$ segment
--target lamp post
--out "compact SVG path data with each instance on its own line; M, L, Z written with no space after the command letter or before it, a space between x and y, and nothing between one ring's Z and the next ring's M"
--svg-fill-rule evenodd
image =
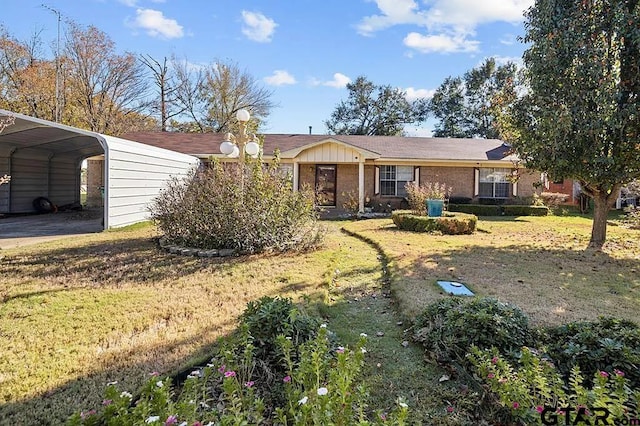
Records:
M240 128L240 133L236 136L231 133L227 133L224 140L220 145L220 152L230 158L239 158L239 162L241 167L241 173L244 173L243 169L245 161L245 155L249 155L253 158L257 158L260 152L260 147L256 140L255 135L251 134L252 135L247 134L247 125L250 118L249 112L245 109L239 109L236 114L236 119L238 120Z

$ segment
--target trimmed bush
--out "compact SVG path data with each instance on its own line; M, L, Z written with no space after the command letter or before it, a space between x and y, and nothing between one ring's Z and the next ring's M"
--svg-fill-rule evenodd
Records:
M246 165L242 171L238 164L214 164L203 171L193 173L187 179L173 179L154 201L150 208L151 216L159 228L168 244L203 249L234 249L242 253L253 253L267 251L303 250L316 246L322 238L314 206L314 197L311 191L292 191L291 181L277 169L277 161L265 168L258 162Z
M444 212L442 217L431 217L414 214L412 211L402 210L397 210L392 213L392 219L394 223L399 229L416 232L440 232L444 234L451 235L471 234L475 231L477 222L477 217L470 214Z
M469 214L473 214L477 216L501 216L501 207L494 205L465 204L449 204L448 210L452 212L460 212Z
M449 204L448 209L453 212L460 212L472 214L479 216L547 216L550 210L545 206L521 205L496 205L474 204Z
M578 366L587 379L591 378L599 371L605 371L612 375L618 371L622 371L635 389L640 389L640 326L630 321L612 318L601 318L597 321L573 322L561 326L543 329L542 342L549 357L553 359L560 373L564 375L566 381L573 367Z
M467 197L453 196L449 198L449 203L452 204L470 204L473 198Z
M549 209L545 206L518 205L506 205L502 206L504 216L545 216L549 214Z
M495 347L504 356L515 359L522 346L529 344L532 339L532 333L529 327L528 317L517 307L504 303L492 298L475 298L468 301L458 298L446 298L430 305L426 309L415 321L413 340L421 343L432 357L441 362L454 360L464 364L467 362L465 357L472 345L485 349Z

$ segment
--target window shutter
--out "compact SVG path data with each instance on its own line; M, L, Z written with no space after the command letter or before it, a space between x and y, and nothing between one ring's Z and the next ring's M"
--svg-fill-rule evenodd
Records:
M479 195L479 170L480 169L476 168L474 170L474 197Z
M418 185L420 185L420 168L419 166L415 166L414 169L414 182Z
M515 180L514 179L512 186L512 193L514 197L517 197L518 195L518 182ZM518 173L517 169L513 169L515 170L512 170L512 176L513 176L517 177L517 173Z
M374 195L379 195L380 193L380 170L379 166L375 166L374 168L375 172L374 183Z

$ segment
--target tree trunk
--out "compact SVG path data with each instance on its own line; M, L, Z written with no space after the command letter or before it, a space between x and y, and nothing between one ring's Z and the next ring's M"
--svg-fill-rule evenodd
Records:
M589 244L589 248L601 250L606 240L606 234L608 213L612 205L610 198L607 194L598 193L593 195L594 205L593 219L591 239ZM615 198L613 198L613 199L615 203Z

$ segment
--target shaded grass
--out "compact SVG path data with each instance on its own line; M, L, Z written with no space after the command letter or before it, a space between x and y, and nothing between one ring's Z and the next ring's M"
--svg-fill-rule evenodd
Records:
M427 304L445 296L436 284L437 279L461 280L479 296L492 296L519 306L538 324L558 324L581 319L594 319L601 315L619 317L637 321L637 310L640 300L640 278L637 274L640 256L640 243L638 231L612 226L603 252L585 251L590 237L591 222L588 218L551 216L518 218L483 218L477 223L481 232L465 236L426 235L397 230L391 221L386 219L355 222L346 227L375 241L384 248L399 279L395 280L391 289L398 302L402 314L412 318L421 312Z
M379 270L375 252L362 242L339 235L335 225L331 224L325 247L315 252L285 255L260 255L226 259L206 259L171 255L157 249L155 230L150 225L70 240L4 251L0 266L0 296L3 302L0 306L0 417L2 423L25 424L59 424L72 412L99 406L106 382L118 381L123 389L133 391L153 371L171 375L207 355L218 338L230 332L248 301L275 295L320 303L328 301L328 288L340 285L347 289L376 280ZM340 271L340 280L335 282L336 270Z

